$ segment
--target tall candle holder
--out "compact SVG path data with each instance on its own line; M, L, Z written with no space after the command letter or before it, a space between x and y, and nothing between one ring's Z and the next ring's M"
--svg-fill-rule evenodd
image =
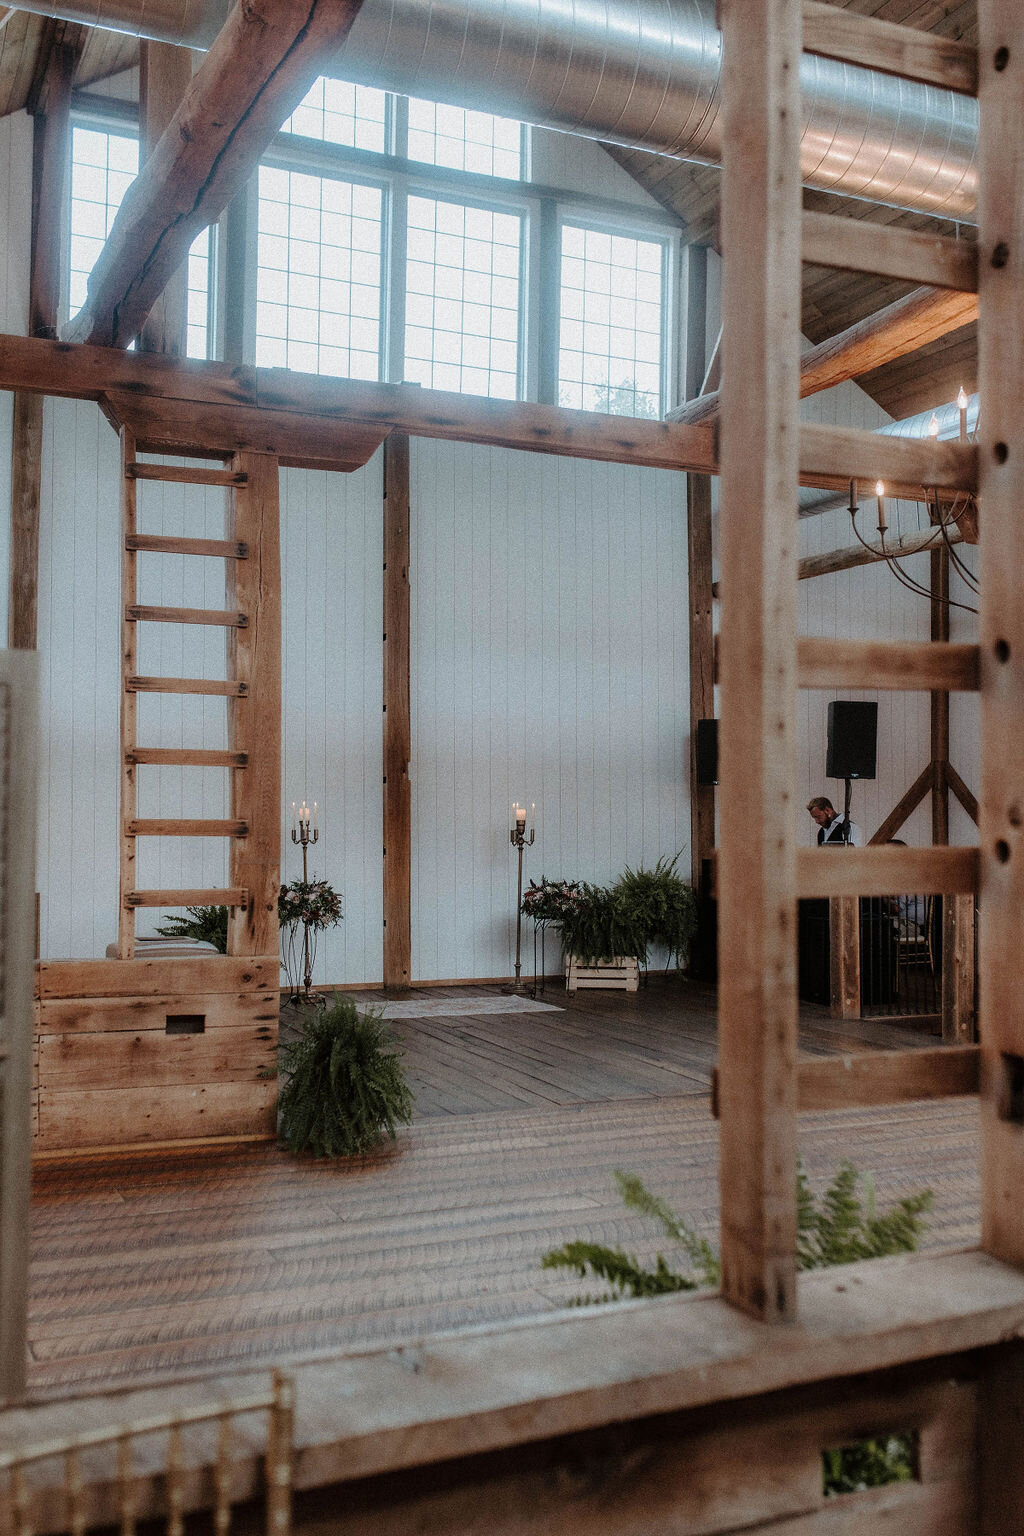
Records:
M516 933L515 982L513 986L504 990L509 993L518 993L522 992L521 977L521 948L523 861L525 848L533 845L535 838L535 825L531 825L528 837L526 827L527 815L525 806L520 807L516 801L513 805L514 824L510 832L510 840L512 847L516 849L518 854L518 873L516 915ZM532 808L533 818L535 822L535 804Z
M312 817L308 806L304 800L297 809L293 802L293 824L291 832L292 841L302 849L303 871L303 883L308 884L308 847L317 843L319 835L317 821L317 802L313 806ZM296 1004L303 1002L309 1004L316 1001L311 994L312 974L312 960L308 922L303 920L303 993L295 991L288 1001Z

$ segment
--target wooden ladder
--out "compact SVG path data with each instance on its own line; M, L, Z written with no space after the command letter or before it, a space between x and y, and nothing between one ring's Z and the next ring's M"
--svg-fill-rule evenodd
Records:
M1009 676L1014 661L1024 684L1024 613L1019 570L999 582L983 552L982 645L884 643L797 637L797 483L885 482L891 494L984 492L984 542L1019 551L1012 491L1024 471L1024 437L1019 408L1024 382L1018 348L999 348L999 335L1019 335L1024 307L1021 188L1024 30L1017 0L979 0L984 42L980 50L805 0L722 0L724 146L722 217L724 326L720 434L722 561L720 797L725 808L718 865L722 1267L724 1295L735 1305L768 1321L791 1318L796 1310L796 1121L798 1090L795 918L798 897L856 898L909 890L955 895L987 888L982 924L982 1010L987 1034L980 1074L988 1139L985 1244L989 1251L1024 1264L1024 1219L994 1218L994 1190L1007 1175L1024 1180L1024 1141L1007 1130L992 1100L1000 1095L1024 1119L1024 1042L1020 1010L1003 984L1000 1063L993 1017L994 976L1021 968L1012 927L1016 858L1024 875L1023 815L1002 781L981 814L981 847L843 849L836 857L797 847L796 696L798 688L982 691L983 736L990 755L996 739L1014 743L1000 770L1007 779L1024 763L1024 709ZM980 293L983 413L980 444L904 439L804 423L799 418L800 260ZM978 245L801 211L801 49L980 96L982 165L987 166ZM909 1052L900 1092L887 1087L888 1100L921 1096L920 1075ZM990 762L982 786L995 787Z
M228 953L261 955L276 952L280 775L280 568L277 461L272 455L237 452L226 469L177 467L138 462L135 433L121 428L122 583L122 647L119 958L132 959L135 952L135 913L138 908L220 904L229 907ZM233 539L200 539L138 533L137 484L141 480L224 487L230 492ZM231 817L222 819L138 818L136 769L139 765L218 767L231 771ZM136 844L143 836L224 838L230 840L230 885L223 889L139 889L136 884ZM193 694L228 698L228 749L168 748L139 745L137 729L139 693ZM228 633L226 680L144 676L138 674L138 627L145 622L219 626ZM225 560L229 609L219 610L139 605L136 560L139 552L193 555Z

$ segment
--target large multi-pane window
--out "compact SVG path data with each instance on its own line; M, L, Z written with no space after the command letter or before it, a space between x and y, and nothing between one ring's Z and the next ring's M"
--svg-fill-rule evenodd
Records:
M383 90L320 77L283 127L283 132L319 140L327 143L384 153L387 148L389 96Z
M232 316L234 333L244 329L258 364L360 379L403 379L439 389L513 399L535 392L562 405L614 414L657 417L664 405L672 236L647 213L612 206L602 228L596 202L567 199L556 249L539 236L539 193L529 180L526 128L517 121L324 78L318 80L292 114L258 173L255 220L258 240L245 281L230 290L245 293L243 315ZM72 142L70 273L70 312L85 303L88 278L139 164L136 131L99 106L96 119L75 124ZM206 357L219 262L216 226L195 240L188 261L188 354ZM558 331L546 352L538 335L538 297L550 285L560 292Z
M139 145L135 135L76 124L73 128L71 150L71 196L68 287L69 313L73 315L86 303L88 279L105 242L126 191L138 173ZM187 355L204 358L208 355L210 232L206 229L194 240L188 259L188 286Z
M383 191L377 186L263 166L259 173L259 215L256 323L256 364L367 379L379 378L381 362L381 284Z
M408 158L433 165L509 179L521 177L523 125L518 121L414 98L408 100Z
M661 416L665 243L661 240L645 240L566 223L562 227L558 398L561 405L611 414L648 417Z
M406 285L405 378L435 388L514 399L518 395L520 286L522 219L519 214L412 194L408 199Z

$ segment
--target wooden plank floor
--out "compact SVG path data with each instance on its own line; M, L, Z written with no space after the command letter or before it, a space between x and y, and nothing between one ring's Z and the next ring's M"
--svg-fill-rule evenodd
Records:
M540 1268L542 1252L571 1236L621 1243L649 1257L658 1245L647 1224L623 1212L611 1179L616 1166L636 1171L714 1239L717 1226L717 1128L708 1111L707 1072L715 1052L708 994L655 988L633 1000L611 993L577 1002L565 1012L400 1021L411 1079L421 1097L419 1117L398 1143L373 1157L332 1163L294 1157L272 1144L83 1158L38 1165L35 1176L30 1334L32 1394L47 1398L406 1341L428 1331L533 1314L564 1303L576 1288ZM972 1100L802 1116L800 1144L812 1178L825 1181L843 1156L874 1173L880 1200L930 1185L937 1196L927 1242L933 1246L965 1245L977 1240L977 1106ZM856 1044L914 1048L921 1040L885 1025L835 1029L827 1018L811 1018L804 1032L806 1048L827 1053Z

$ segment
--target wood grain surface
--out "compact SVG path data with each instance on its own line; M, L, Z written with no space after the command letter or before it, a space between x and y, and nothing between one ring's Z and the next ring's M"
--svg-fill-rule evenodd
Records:
M713 992L693 984L653 982L638 994L590 994L558 1013L401 1020L396 1026L418 1103L415 1123L376 1156L329 1163L293 1156L273 1144L86 1157L39 1165L35 1176L29 1382L36 1397L60 1396L374 1347L464 1325L536 1315L563 1304L579 1288L540 1268L542 1252L575 1235L619 1244L650 1258L660 1244L645 1222L624 1211L613 1184L614 1168L634 1170L713 1238L717 1237L717 1132L706 1091L715 1054ZM814 1181L827 1180L843 1156L874 1173L880 1202L928 1185L937 1192L927 1245L947 1248L977 1239L976 1105L971 1100L801 1115L799 1147ZM802 1020L800 1050L821 1057L856 1048L918 1047L926 1042L887 1023L833 1020L811 1009ZM557 987L548 987L547 1001L564 1001Z

